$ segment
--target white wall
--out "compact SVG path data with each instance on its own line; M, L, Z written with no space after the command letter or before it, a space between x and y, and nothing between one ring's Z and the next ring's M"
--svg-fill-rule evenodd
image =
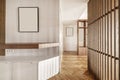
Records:
M87 3L86 6L84 9L84 10L79 19L88 19L88 12Z
M6 43L31 43L48 42L59 42L59 0L6 0ZM22 33L18 32L18 7L39 7L39 32L37 33ZM24 55L28 55L28 54L32 55L41 54L45 54L45 52L48 56L48 53L55 53L56 51L56 49L52 48L51 49L33 50L7 50L6 52L7 54L11 53L15 53L14 56L15 54L19 55L24 53Z
M83 13L86 9L88 0L61 0L62 7L61 5L62 10L62 14L63 22L67 21L78 20Z
M77 21L72 21L70 22L64 23L64 51L77 51ZM66 36L66 27L72 27L73 29L73 36L69 37Z
M6 43L18 43L25 42L23 43L28 42L26 43L31 42L54 42L58 41L58 33L54 34L53 29L55 32L58 31L59 21L59 0L6 0ZM40 24L39 29L40 27L39 32L40 33L19 33L18 30L18 7L39 7L39 26Z

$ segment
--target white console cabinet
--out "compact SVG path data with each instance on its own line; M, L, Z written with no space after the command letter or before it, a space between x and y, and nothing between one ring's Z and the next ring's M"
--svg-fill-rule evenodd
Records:
M39 58L35 60L32 61L32 60L22 58L24 59L20 58L22 59L19 58L21 57L13 59L8 57L2 58L1 58L2 60L0 62L0 80L46 80L55 75L59 73L59 57L57 57L59 56L55 57L44 60L40 59L39 61ZM11 59L13 60L10 60ZM17 61L14 61L15 60Z

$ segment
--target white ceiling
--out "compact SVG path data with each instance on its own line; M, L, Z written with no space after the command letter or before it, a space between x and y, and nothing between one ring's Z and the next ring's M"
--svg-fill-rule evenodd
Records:
M62 0L61 3L61 10L62 18L63 22L66 22L75 20L87 18L87 4L88 0Z

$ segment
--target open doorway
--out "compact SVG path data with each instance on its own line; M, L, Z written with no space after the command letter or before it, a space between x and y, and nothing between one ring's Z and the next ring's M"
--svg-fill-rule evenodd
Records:
M77 21L72 21L65 24L64 25L64 32L63 37L64 35L63 39L64 43L64 52L62 58L61 70L60 74L56 75L48 80L95 80L93 75L89 73L87 65L87 60L88 62L87 55L87 20L79 20Z
M86 50L87 42L87 13L88 15L87 8L87 4L88 0L61 0L61 5L62 3L61 8L62 17L63 33L62 31L63 37L63 50L61 71L60 74L59 74L55 76L48 80L95 80L93 79L94 77L90 74L89 73L87 66L87 49ZM80 29L78 23L79 22L82 21L83 26L80 26ZM81 39L82 39L82 41L78 41ZM77 44L82 44L81 46ZM78 37L78 33L80 34ZM81 29L80 30L80 31L77 30ZM81 47L80 48L80 49L77 48ZM82 37L81 35L82 33Z

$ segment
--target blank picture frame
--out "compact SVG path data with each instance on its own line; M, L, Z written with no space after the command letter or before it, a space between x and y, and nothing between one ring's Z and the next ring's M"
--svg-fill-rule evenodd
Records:
M66 27L66 37L72 37L73 35L73 27Z
M18 32L27 32L25 33L30 32L39 32L39 8L37 7L18 7Z

